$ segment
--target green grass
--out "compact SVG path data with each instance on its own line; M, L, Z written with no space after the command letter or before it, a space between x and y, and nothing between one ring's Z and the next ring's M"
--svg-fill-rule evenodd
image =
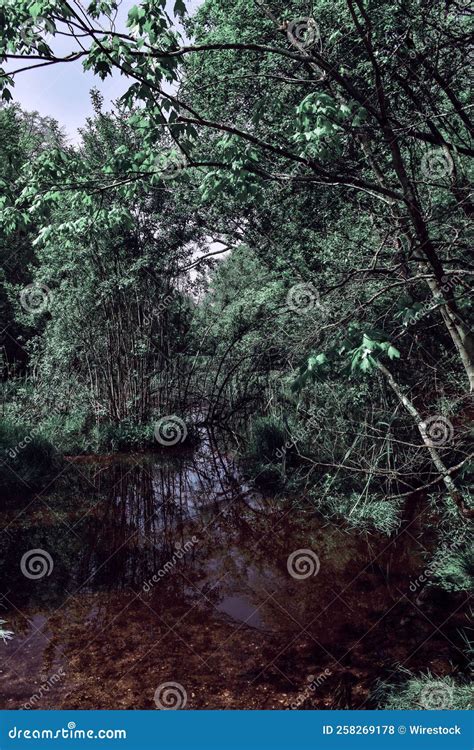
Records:
M250 429L250 437L248 443L246 454L247 458L261 464L273 463L277 463L281 461L279 457L287 439L283 424L276 417L259 417L254 420Z
M245 473L253 479L257 486L264 488L281 489L285 484L286 479L282 459L287 438L285 430L281 421L275 417L256 417L251 424L244 454L242 458L242 463Z
M387 535L394 533L400 526L403 507L402 503L374 497L370 498L360 498L355 492L348 495L340 494L333 496L328 496L319 501L316 494L313 495L317 509L325 517L343 520L351 528L366 532L377 531Z
M472 590L474 583L474 550L464 547L465 548L447 553L440 549L433 558L430 564L430 568L432 572L432 583L447 591L454 592L468 591Z
M437 517L437 547L428 563L431 573L431 585L452 593L471 591L474 584L474 553L471 542L472 534L472 524L460 522L458 507L450 498L431 498L431 506ZM472 505L473 497L466 491L465 498L468 505Z
M4 629L3 627L6 623L5 621L0 619L0 641L1 639L5 643L13 638L14 634L12 631Z
M54 416L42 422L40 427L42 435L55 446L65 455L69 456L89 454L105 454L119 452L130 452L144 450L154 450L162 448L155 438L155 423L152 419L149 423L141 424L127 419L119 423L105 422L91 424L89 420L80 415L65 418ZM187 433L185 441L179 443L176 447L187 447L197 442L196 430L191 425L187 425Z
M373 696L380 702L379 708L391 710L402 710L406 709L417 710L468 710L473 708L473 695L472 686L459 680L455 680L451 677L435 677L430 674L416 676L406 671L410 678L398 685L380 682Z

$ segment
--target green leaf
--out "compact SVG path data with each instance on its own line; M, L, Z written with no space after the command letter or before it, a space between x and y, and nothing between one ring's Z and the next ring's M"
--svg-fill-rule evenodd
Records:
M178 16L183 17L186 13L187 11L186 6L183 0L176 0L174 6L174 14Z
M388 348L387 353L390 359L399 358L400 358L400 352L396 348L391 345Z

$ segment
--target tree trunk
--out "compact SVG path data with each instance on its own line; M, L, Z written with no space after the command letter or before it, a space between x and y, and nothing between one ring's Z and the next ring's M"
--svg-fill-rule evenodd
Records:
M423 441L429 452L433 462L440 475L445 486L450 496L456 504L462 516L466 518L474 517L474 511L466 507L464 500L442 459L432 442L427 435L425 423L422 417L414 405L404 393L389 370L379 361L374 359L374 363L382 373L399 400L407 411L413 418L417 425Z

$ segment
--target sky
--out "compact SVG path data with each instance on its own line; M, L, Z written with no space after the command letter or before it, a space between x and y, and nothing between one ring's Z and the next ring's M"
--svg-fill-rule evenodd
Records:
M81 62L77 62L53 65L42 70L25 71L15 77L15 85L12 91L13 97L26 111L37 111L40 115L53 117L61 125L71 144L78 143L80 139L79 129L85 125L86 118L93 113L89 91L95 87L103 94L105 108L125 92L131 82L117 72L103 82L89 71L84 71ZM125 23L130 8L134 5L138 4L139 0L122 0L116 24L117 28L126 30ZM70 52L68 41L57 37L54 41L54 49L57 54ZM202 4L203 0L185 0L190 15ZM210 241L206 253L221 249L222 244ZM174 0L167 0L167 10L171 18ZM191 279L196 276L196 270L190 272ZM226 253L218 258L225 258Z
M14 98L26 111L37 111L43 116L50 116L57 120L72 143L79 141L78 129L84 125L87 117L92 113L90 98L90 89L97 87L104 97L106 107L124 93L131 83L117 72L103 82L91 72L83 70L81 61L71 63L54 65L41 70L27 71L15 76L15 85L12 91ZM125 29L125 23L128 11L133 5L138 4L138 0L121 0L116 27ZM59 53L64 53L70 50L68 40L55 38L54 49ZM201 4L202 0L185 0L190 14ZM170 0L167 9L171 16L173 4Z

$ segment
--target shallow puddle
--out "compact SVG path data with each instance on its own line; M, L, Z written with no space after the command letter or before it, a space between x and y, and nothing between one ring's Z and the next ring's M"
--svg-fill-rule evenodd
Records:
M2 543L0 616L16 634L13 640L0 646L0 707L5 708L155 708L155 691L166 682L178 683L188 708L373 708L372 693L378 679L387 679L399 666L440 675L453 672L463 661L460 631L466 623L463 599L418 597L409 587L425 569L426 542L415 519L406 525L397 537L363 536L319 519L289 503L258 495L243 480L233 462L208 434L192 454L119 456L102 460L83 458L69 460L61 477L42 494L22 500L6 499L1 510ZM47 552L45 569L31 568L25 576L25 556L33 550Z

